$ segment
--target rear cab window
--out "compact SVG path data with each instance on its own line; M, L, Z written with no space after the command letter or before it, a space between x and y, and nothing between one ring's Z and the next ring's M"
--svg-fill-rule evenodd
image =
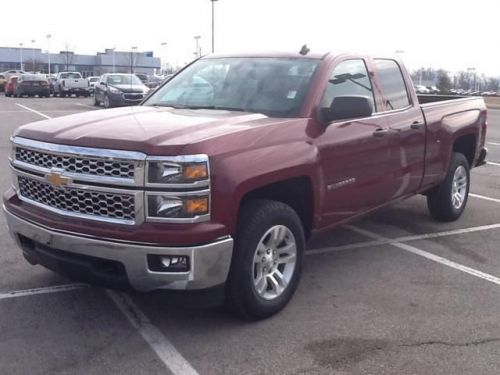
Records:
M395 60L387 59L375 59L374 62L378 80L382 93L385 111L389 111L403 109L411 106L411 102L409 97L407 88L400 66Z
M339 63L334 69L331 74L320 104L320 108L329 108L336 97L349 96L364 96L369 99L374 109L376 110L376 104L374 98L373 90L369 74L364 59L350 59Z

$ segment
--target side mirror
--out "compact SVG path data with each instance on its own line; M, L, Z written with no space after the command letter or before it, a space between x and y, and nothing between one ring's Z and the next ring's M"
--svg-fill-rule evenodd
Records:
M373 112L373 104L369 97L363 96L339 96L333 100L329 108L321 108L320 113L322 120L327 123L337 120L367 117L371 116Z
M107 86L107 83L103 82L100 82L100 85L103 86Z

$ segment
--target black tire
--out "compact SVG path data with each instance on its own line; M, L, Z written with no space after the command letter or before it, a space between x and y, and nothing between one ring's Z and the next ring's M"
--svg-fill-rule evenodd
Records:
M107 109L112 107L111 100L110 102L109 97L106 93L103 100L104 109L105 108Z
M254 320L266 318L278 312L284 308L294 294L301 276L302 262L305 246L305 236L301 221L296 212L289 206L281 202L265 200L256 200L245 205L242 209L239 217L237 231L229 275L226 285L226 306L244 318ZM269 229L277 225L283 225L291 231L296 242L296 261L291 278L283 292L272 300L266 300L258 294L255 288L253 279L254 275L254 254L261 239Z
M461 215L466 207L469 191L470 181L469 164L464 154L453 152L450 164L446 177L439 185L431 190L427 195L427 203L430 214L435 220L439 221L448 222L457 220ZM458 207L453 204L452 194L453 190L455 172L460 168L464 168L466 176L465 196L459 207Z

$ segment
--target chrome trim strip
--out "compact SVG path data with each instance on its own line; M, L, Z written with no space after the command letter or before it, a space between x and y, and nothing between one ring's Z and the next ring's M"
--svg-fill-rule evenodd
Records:
M85 174L63 171L61 174L62 176L69 177L73 179L87 182L103 184L116 185L136 186L135 180L130 178L111 177L105 176L93 175ZM38 166L17 160L11 160L12 166L30 171L36 173L41 173L46 174L52 172L52 169L47 168Z
M72 177L71 175L78 176L78 180L97 183L116 185L139 186L144 186L145 175L144 172L146 154L140 152L119 150L113 150L62 145L32 140L20 137L11 137L11 141L13 145L12 158L20 167L36 172L47 173L47 169L43 167L22 162L15 159L15 147L19 146L39 152L51 153L59 156L89 158L98 158L104 161L127 162L133 162L134 166L134 179L128 178L104 176L81 173L65 172L65 176Z
M128 161L133 160L146 160L146 154L140 152L108 149L91 148L76 146L69 146L32 140L16 136L11 138L12 143L15 145L25 146L25 147L41 151L49 151L60 154L63 154L71 156L77 155L113 159L120 159Z

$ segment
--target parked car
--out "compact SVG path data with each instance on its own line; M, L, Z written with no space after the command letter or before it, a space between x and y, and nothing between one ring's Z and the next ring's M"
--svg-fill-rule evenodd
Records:
M7 82L7 80L5 76L6 75L0 74L0 91L4 91L5 86Z
M22 75L20 74L25 74L26 72L21 70L17 70L13 69L14 70L8 70L2 73L5 77L7 79L14 75L17 76Z
M5 96L10 97L14 95L14 86L18 78L17 76L11 75L8 79L6 84L5 87Z
M299 282L307 238L344 224L391 203L424 193L431 216L440 221L457 221L466 207L472 168L485 163L487 118L483 97L459 99L432 95L416 96L409 73L399 61L386 58L373 59L364 55L308 54L267 54L201 57L172 78L137 107L95 111L24 125L17 129L12 139L13 187L3 196L7 223L28 261L95 284L146 291L160 289L220 291L232 309L247 318L262 319L278 312L289 302ZM131 76L110 74L102 78L104 96L111 87L130 87ZM335 291L324 290L326 299ZM53 164L63 157L66 163Z
M430 90L426 87L422 85L416 85L415 88L416 93L419 94L429 94L430 92Z
M430 94L439 94L440 92L440 90L435 86L427 86L427 90L428 89Z
M86 97L90 96L89 83L79 72L61 72L57 74L56 79L54 85L54 95L59 95L60 97L71 96L73 93L77 96L82 96Z
M94 95L94 105L99 106L102 104L107 108L118 106L135 105L139 104L144 98L150 89L144 85L138 77L134 74L111 73L102 75L98 86L96 84Z
M100 78L100 76L89 76L91 77L87 77L87 79L89 83L89 90L92 94L95 90L95 86L99 84Z
M21 74L18 78L14 85L14 97L30 96L49 97L50 93L49 83L47 79L44 75L40 74Z

